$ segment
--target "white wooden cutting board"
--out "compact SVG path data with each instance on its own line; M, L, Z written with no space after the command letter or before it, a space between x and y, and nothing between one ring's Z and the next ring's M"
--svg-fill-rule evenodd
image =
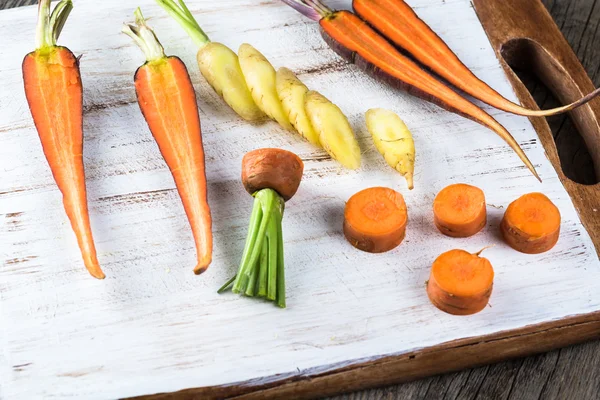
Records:
M195 47L182 29L151 0L78 0L59 42L80 55L85 107L85 163L92 226L106 281L94 280L84 269L75 240L44 156L24 97L21 70L22 57L34 47L35 6L0 12L0 365L0 399L70 398L87 399L116 398L219 385L258 385L291 377L315 374L468 337L477 337L600 310L600 262L528 119L489 110L517 138L543 177L539 184L502 140L485 128L378 83L338 58L319 37L318 26L278 1L232 0L214 1L188 0L190 8L210 37L235 49L243 42L253 43L277 67L286 66L296 71L309 87L323 92L349 116L363 151L363 165L359 171L345 171L325 154L271 122L252 124L240 120L203 81L195 63ZM140 5L168 52L185 60L197 91L202 122L215 240L214 263L200 278L192 273L195 255L191 233L171 177L136 103L132 77L144 56L120 30L122 21L131 21L134 8ZM239 181L243 153L261 147L279 147L296 152L305 162L305 177L297 194L287 205L284 223L288 308L281 310L271 304L215 291L238 268L252 202ZM489 307L477 315L462 317L447 315L429 304L424 285L434 258L452 247L474 251L495 243L485 254L495 266L495 284ZM394 250L379 256L358 251L346 242L341 231L344 201L359 190L376 185L390 186L404 194L410 218L405 241ZM408 1L474 71L507 97L516 100L468 0L414 0ZM507 203L529 191L542 191L558 205L563 217L560 240L550 252L534 256L517 253L499 241L498 225ZM431 206L435 194L447 184L465 182L481 187L487 195L489 223L483 232L469 239L453 239L440 235L433 226ZM414 191L407 191L404 180L387 165L375 150L364 124L364 112L371 107L388 107L401 115L414 134L417 151ZM348 9L350 1L330 1L331 6Z

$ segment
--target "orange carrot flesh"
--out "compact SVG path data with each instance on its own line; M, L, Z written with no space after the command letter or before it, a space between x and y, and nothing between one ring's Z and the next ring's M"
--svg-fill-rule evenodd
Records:
M155 63L149 63L139 68L134 79L139 104L164 159L171 171L193 233L197 251L198 263L194 270L196 274L204 273L212 259L212 239L210 210L207 199L207 186L205 174L205 163L200 124L195 93L185 65L179 58L171 57Z
M391 189L383 187L373 187L361 191L352 196L346 204L344 215L344 223L343 228L346 239L355 247L361 250L374 253L378 253L388 251L396 247L401 243L405 236L407 220L407 210L405 202L401 194Z
M496 108L519 115L534 116L548 116L566 112L584 104L596 97L600 93L598 89L579 100L564 106L548 110L531 110L511 102L474 75L462 62L448 46L425 22L421 20L409 5L403 0L353 0L353 7L356 13L392 42L413 55L416 59L459 89Z
M391 83L404 88L412 94L418 96L443 108L473 120L491 129L506 141L536 178L540 179L532 164L511 134L500 124L482 109L465 99L441 82L433 77L414 62L403 55L386 40L355 15L346 11L338 11L321 19L319 23L324 32L334 43L329 43L333 48L337 48L339 53L353 53L344 55L358 64L353 54L359 56L371 65L376 66L376 71L366 66L362 67L375 75L386 74L395 80L384 79ZM342 46L345 50L340 50L338 46Z
M178 57L166 57L162 46L146 22L139 8L135 11L136 25L125 25L122 31L132 38L145 53L148 61L136 71L134 81L139 105L163 157L172 174L191 227L196 247L198 261L194 271L197 275L204 272L212 261L212 221L207 196L207 182L205 172L205 160L200 121L194 88L185 65Z
M63 196L63 202L65 210L77 239L84 263L90 274L101 280L106 277L99 265L90 225L87 201L83 160L83 120L82 87L78 61L71 51L54 43L70 10L58 16L60 28L49 26L49 1L43 0L39 3L40 21L38 28L38 36L43 35L38 41L38 49L26 55L22 66L26 98L42 145L43 151L56 183ZM69 1L62 1L55 8L73 6Z
M427 293L432 303L441 310L451 314L460 315L468 315L481 311L487 304L492 291L494 274L493 268L488 259L481 257L477 254L472 254L462 250L454 249L440 255L433 263L427 286Z
M522 196L510 204L507 208L500 226L503 237L507 244L508 244L516 250L524 253L533 254L541 253L549 250L557 243L559 236L561 219L560 212L550 199L541 193L530 193Z
M435 225L441 233L453 237L468 237L473 235L480 231L485 225L487 220L485 197L483 191L477 187L465 184L454 184L446 187L439 192L434 200L433 207Z

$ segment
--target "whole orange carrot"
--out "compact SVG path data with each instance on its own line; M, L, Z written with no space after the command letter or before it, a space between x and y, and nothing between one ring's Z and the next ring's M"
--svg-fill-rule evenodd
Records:
M50 0L40 0L38 11L38 22L36 39L37 49L26 55L22 66L26 98L41 141L44 153L56 182L63 196L64 207L76 235L85 265L91 275L99 279L105 278L98 262L90 225L87 205L83 157L83 127L82 86L77 57L68 49L55 44L73 6L71 0L61 0L50 14Z
M135 86L140 108L159 147L161 153L172 173L187 216L191 226L196 246L198 262L193 271L197 274L204 272L212 261L212 247L211 216L207 198L207 185L205 173L205 161L197 102L193 86L184 63L179 58L165 55L163 48L151 29L147 25L139 8L135 11L136 25L124 25L123 32L132 37L145 54L148 61L135 72Z
M529 116L550 116L566 112L585 104L600 95L600 88L570 104L547 110L531 110L514 103L507 99L473 74L448 46L414 11L404 0L353 0L352 5L357 14L393 43L407 51L420 62L461 90L482 101L496 108L515 114Z

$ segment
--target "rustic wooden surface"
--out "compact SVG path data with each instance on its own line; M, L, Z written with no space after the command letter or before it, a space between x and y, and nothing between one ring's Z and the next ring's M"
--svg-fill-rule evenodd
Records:
M463 398L510 398L514 399L535 398L566 398L595 399L600 391L600 345L596 343L589 343L533 357L498 364L449 375L444 375L388 388L361 392L339 397L358 399L399 398L413 399L446 398L450 399ZM593 45L599 22L600 6L591 1L565 1L548 2L549 8L587 68L597 85L600 80L600 57L599 50ZM573 138L573 130L568 121L563 118L554 118L553 123L558 133L557 138L563 162L570 158L575 160L575 166L567 175L585 182L591 182L596 178L580 171L590 171L589 158ZM20 6L31 2L25 0L15 1L0 2L0 7ZM538 101L543 104L547 95L538 87L534 92ZM547 102L544 107L551 106Z

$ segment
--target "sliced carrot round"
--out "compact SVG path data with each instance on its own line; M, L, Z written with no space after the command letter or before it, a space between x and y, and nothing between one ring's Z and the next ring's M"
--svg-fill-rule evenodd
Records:
M533 254L541 253L549 250L557 243L560 232L560 225L561 219L560 212L548 197L541 193L530 193L522 196L510 204L505 213L500 226L503 237L507 244L516 250L524 253Z
M361 250L373 253L378 253L388 251L398 246L404 238L407 220L407 210L403 195L389 188L381 187L373 187L361 191L352 196L348 201L345 208L343 229L346 239L355 247Z
M477 187L466 184L453 184L442 189L437 195L433 204L434 222L439 231L445 235L453 237L468 237L477 233L485 226L487 219L485 197L483 191Z
M427 287L427 293L432 303L442 311L456 315L467 315L476 313L482 310L487 304L492 291L494 274L493 268L488 259L481 257L477 254L472 254L462 250L454 249L440 255L433 263Z

